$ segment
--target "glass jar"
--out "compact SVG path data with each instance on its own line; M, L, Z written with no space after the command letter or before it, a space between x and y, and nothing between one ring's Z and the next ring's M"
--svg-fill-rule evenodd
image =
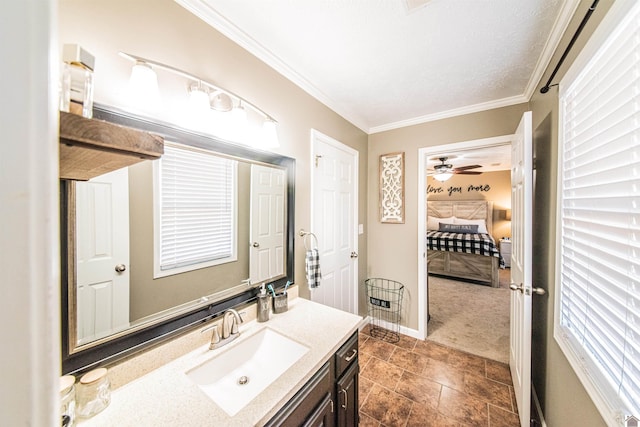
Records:
M75 377L71 375L66 375L61 377L60 378L60 404L61 426L70 427L74 425L75 419L76 398L75 393Z
M110 404L111 396L110 383L107 374L107 369L103 368L98 368L83 375L79 381L77 393L77 416L84 418L89 418L100 412Z
M66 111L86 117L91 119L93 112L93 93L94 89L93 78L93 73L95 62L95 57L77 44L65 44L63 47L62 58L64 63L64 67L61 74L61 85L60 106L62 111Z

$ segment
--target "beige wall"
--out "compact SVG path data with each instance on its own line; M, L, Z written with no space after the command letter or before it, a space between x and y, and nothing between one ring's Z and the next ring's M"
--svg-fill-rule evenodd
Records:
M369 217L368 266L367 275L371 277L384 277L402 282L405 286L405 297L404 301L406 316L401 323L413 330L418 330L418 217L418 149L426 147L513 134L517 127L523 113L529 109L527 103L473 114L441 120L370 135L369 140L369 191L368 207ZM400 151L405 152L405 224L381 224L378 217L378 160L380 155Z
M505 219L506 210L511 209L511 171L504 171L486 172L480 175L455 175L445 182L440 182L429 176L427 180L427 201L466 200L482 200L494 202L493 226L493 231L492 235L496 241L504 237L511 237L511 221Z
M359 223L367 227L366 199L367 195L367 135L319 102L259 60L171 0L61 0L59 10L60 43L78 43L96 56L95 87L95 101L105 104L124 107L124 98L132 64L117 54L122 51L148 58L183 69L239 94L269 113L278 121L281 146L276 152L296 159L296 191L295 228L310 229L310 130L313 128L359 151ZM169 89L171 93L162 93L163 101L178 104L186 95L186 83L159 71L160 85ZM304 277L304 248L300 239L296 237L295 282L300 285L300 294L306 297L310 296ZM367 240L366 233L359 237L359 282L365 278L367 261ZM176 121L175 111L157 113L163 120Z

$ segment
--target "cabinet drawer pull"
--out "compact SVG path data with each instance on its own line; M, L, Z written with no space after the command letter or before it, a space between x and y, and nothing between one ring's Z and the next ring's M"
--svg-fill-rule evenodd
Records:
M357 354L357 349L354 348L350 356L345 357L345 361L348 362L350 362Z
M340 392L344 393L344 404L343 404L340 406L344 409L347 409L348 403L348 399L347 392L344 388L340 390L342 391Z

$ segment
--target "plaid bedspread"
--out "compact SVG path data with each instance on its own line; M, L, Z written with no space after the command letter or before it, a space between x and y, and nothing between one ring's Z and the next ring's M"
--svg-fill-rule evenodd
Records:
M430 250L457 252L487 256L491 256L499 258L499 264L500 268L505 268L505 262L498 249L493 238L488 234L457 233L434 231L427 231L427 249Z

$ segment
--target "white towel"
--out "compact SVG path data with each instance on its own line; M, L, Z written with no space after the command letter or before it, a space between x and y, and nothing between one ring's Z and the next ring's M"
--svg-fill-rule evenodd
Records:
M320 268L319 253L318 249L311 249L306 251L305 263L306 275L309 288L313 289L318 287L322 278Z

